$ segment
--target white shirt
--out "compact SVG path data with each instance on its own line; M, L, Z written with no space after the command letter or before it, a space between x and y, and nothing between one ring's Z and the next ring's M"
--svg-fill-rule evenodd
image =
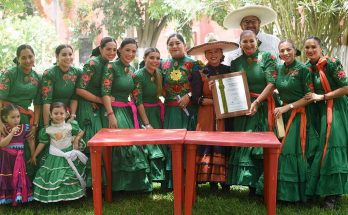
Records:
M261 45L259 46L259 50L261 51L265 51L269 52L273 55L278 58L279 54L278 49L278 47L280 40L279 38L273 35L267 34L263 32L259 31L259 32L257 35L258 40L261 41ZM228 66L232 65L231 64L231 62L243 54L242 53L241 47L237 49L226 53L225 56L224 61L221 63ZM239 44L239 41L236 42Z

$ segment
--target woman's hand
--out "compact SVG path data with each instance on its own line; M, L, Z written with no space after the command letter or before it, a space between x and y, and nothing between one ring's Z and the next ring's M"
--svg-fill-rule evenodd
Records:
M278 107L274 109L274 114L275 118L279 118L282 114L288 111L289 111L290 107L289 109L289 105L285 105L287 106Z
M324 100L324 95L320 95L310 92L306 94L304 98L307 100L311 102L315 102L319 101Z
M253 102L252 103L248 113L246 113L246 115L251 116L253 116L257 111L257 109L259 104L256 100Z
M178 102L179 103L179 107L183 109L186 108L190 101L190 99L189 95L186 94L186 95L181 98Z
M109 128L118 128L117 122L116 118L114 114L109 114L111 115L108 115L109 124Z

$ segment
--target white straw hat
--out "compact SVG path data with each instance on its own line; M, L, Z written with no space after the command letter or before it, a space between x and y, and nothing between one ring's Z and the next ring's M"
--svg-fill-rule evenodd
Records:
M276 12L271 8L266 6L258 5L248 5L250 6L245 6L238 9L234 10L229 14L225 17L223 24L226 28L240 28L240 24L243 18L247 16L255 16L259 18L261 22L261 26L266 25L276 20L277 16Z

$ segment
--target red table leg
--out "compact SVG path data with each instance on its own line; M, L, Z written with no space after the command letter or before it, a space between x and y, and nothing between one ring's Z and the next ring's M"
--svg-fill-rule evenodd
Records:
M111 155L112 147L105 147L103 153L103 157L105 170L106 178L106 187L105 200L109 203L111 203L112 199L112 170Z
M90 147L91 168L92 176L93 196L94 210L94 214L97 215L101 215L102 213L102 201L101 174L101 159L102 147Z
M188 144L186 148L186 176L185 181L186 185L185 190L185 195L184 214L187 215L191 215L192 213L192 209L194 198L195 186L195 182L196 168L195 170L196 164L196 145L192 145Z
M277 184L278 162L278 156L279 150L274 148L264 148L264 197L267 209L267 214L270 215L275 215L276 213L276 204L277 188Z
M172 146L171 144L172 158L173 176L173 180L174 200L174 215L181 215L182 213L182 206L183 186L183 146L179 144L173 144Z

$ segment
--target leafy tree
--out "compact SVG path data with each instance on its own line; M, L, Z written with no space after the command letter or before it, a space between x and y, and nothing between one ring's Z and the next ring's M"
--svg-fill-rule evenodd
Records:
M16 50L18 46L25 43L31 45L35 51L36 59L36 65L35 70L39 72L44 72L42 71L53 64L52 59L54 59L54 49L58 45L59 41L55 31L54 27L48 24L43 18L37 17L28 16L25 20L17 17L11 17L5 18L0 21L0 57L0 70L2 71L7 68L13 65L12 61L16 55ZM39 28L33 26L40 26Z

